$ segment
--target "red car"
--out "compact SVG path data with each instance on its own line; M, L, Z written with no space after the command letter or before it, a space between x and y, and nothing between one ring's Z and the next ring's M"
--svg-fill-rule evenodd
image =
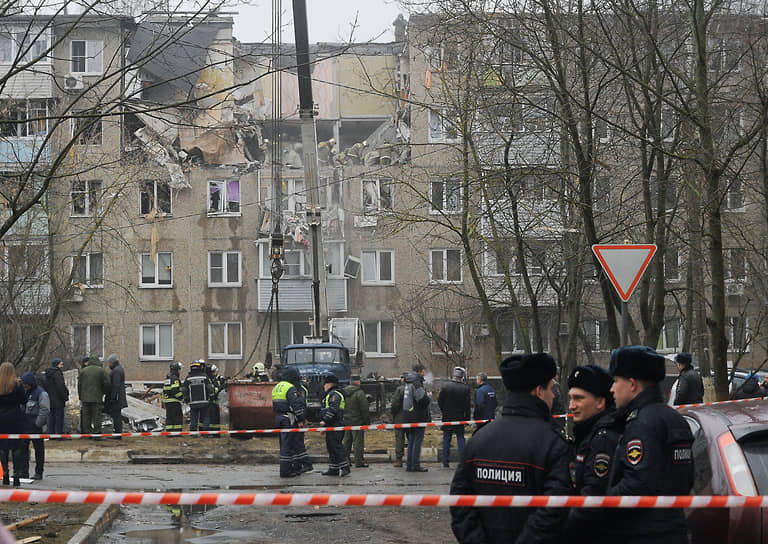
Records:
M689 408L681 410L694 435L693 447L695 474L693 493L699 495L738 495L751 496L768 494L768 400L757 399L753 401ZM768 544L768 509L752 508L689 509L688 520L693 543L757 543Z

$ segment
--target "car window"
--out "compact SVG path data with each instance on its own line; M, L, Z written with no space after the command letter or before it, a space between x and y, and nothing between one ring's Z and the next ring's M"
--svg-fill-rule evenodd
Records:
M712 476L712 471L711 462L709 456L709 446L706 435L696 422L691 418L686 418L694 435L693 451L694 459L694 475L693 494L700 494L706 490L711 484ZM692 421L698 429L694 432Z
M739 441L750 468L759 495L765 495L768 491L768 436L759 436L754 438L749 437L745 440Z

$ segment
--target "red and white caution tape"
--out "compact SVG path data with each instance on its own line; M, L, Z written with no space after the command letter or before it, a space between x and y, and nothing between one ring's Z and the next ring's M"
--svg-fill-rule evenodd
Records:
M132 504L155 505L244 505L267 506L392 506L415 507L526 507L585 508L748 508L768 507L768 496L556 496L440 495L329 494L257 493L159 493L100 491L5 490L0 490L0 502L66 503L71 504Z
M489 420L469 420L465 421L435 422L385 424L361 425L354 426L285 428L263 429L233 430L203 431L161 431L126 433L86 434L0 434L0 439L54 439L69 438L73 439L86 438L144 437L159 436L189 436L266 434L320 432L358 430L383 430L448 426L484 423Z

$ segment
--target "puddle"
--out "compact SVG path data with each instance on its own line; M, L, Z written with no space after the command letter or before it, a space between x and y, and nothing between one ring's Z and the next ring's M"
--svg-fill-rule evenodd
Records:
M205 530L187 527L187 528L182 527L180 528L169 528L147 529L125 532L124 536L134 542L181 544L189 542L196 538L211 535L217 532L213 530Z

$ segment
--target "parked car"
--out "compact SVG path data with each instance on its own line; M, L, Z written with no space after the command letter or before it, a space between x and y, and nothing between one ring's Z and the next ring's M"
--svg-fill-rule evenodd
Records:
M756 399L747 402L694 407L681 409L681 413L688 423L694 436L693 450L695 473L693 495L737 495L752 496L768 494L768 400ZM707 508L688 510L688 520L693 544L704 543L757 543L768 544L768 508Z

